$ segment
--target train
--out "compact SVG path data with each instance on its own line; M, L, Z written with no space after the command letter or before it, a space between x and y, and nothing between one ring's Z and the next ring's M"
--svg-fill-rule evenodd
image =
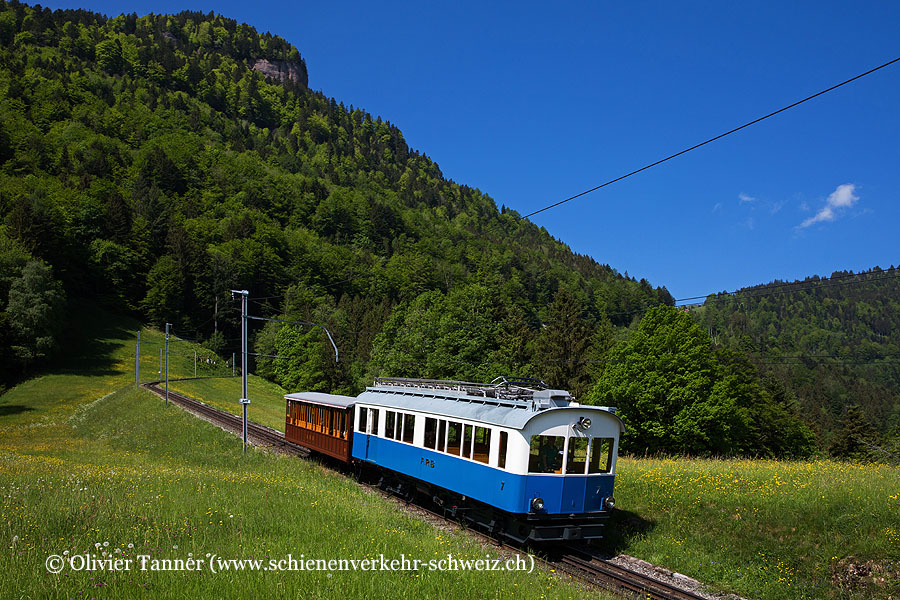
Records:
M489 384L455 381L379 377L357 397L315 392L287 393L285 439L346 464L378 482L382 488L410 500L422 493L451 516L476 525L496 536L522 543L600 539L615 503L613 494L619 440L626 427L613 408L581 405L565 390L551 389L539 379L500 376Z

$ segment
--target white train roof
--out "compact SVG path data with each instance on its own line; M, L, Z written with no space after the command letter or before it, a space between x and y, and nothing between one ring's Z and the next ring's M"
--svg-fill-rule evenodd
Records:
M518 386L486 386L461 382L447 382L381 379L357 397L356 402L381 407L432 414L443 417L479 422L515 429L523 429L532 418L550 412L575 409L602 414L617 421L621 432L625 426L610 408L575 404L570 394L564 390L530 389Z

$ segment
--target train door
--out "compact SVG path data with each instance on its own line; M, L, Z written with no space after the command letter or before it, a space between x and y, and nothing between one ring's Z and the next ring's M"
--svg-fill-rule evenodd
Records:
M370 408L367 422L365 456L366 460L377 463L377 441L373 442L373 438L378 435L379 411L378 409Z

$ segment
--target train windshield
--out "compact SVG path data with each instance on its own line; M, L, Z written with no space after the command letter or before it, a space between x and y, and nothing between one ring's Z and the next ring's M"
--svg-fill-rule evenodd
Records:
M594 438L570 437L566 446L566 436L535 435L531 437L528 473L545 474L553 473L560 474L575 475L610 473L612 469L614 438Z
M529 473L561 473L565 440L565 436L550 436L539 435L532 436L530 446Z
M587 461L588 443L588 438L570 438L568 448L566 463L566 474L584 474Z
M594 438L592 439L588 474L601 473L610 473L612 466L612 460L613 438Z

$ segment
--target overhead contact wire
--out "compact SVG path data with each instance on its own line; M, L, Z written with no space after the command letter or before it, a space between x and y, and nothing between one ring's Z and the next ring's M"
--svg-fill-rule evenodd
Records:
M520 217L520 219L525 219L558 206L649 169L677 157L765 120L850 83L900 61L900 56L890 61L805 98L747 123L657 161L597 186L560 201Z

